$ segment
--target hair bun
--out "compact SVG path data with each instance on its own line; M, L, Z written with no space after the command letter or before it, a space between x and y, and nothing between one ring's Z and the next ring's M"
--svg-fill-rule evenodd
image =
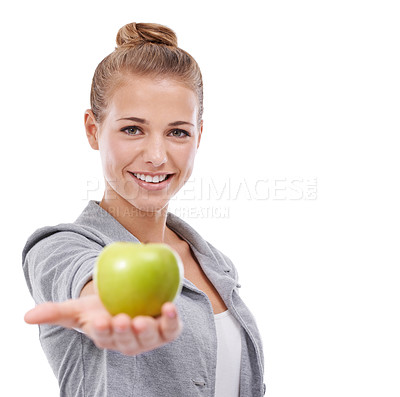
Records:
M120 47L134 46L140 44L149 43L162 44L177 47L177 37L174 31L167 27L159 24L151 23L129 23L119 29L116 39L117 46Z

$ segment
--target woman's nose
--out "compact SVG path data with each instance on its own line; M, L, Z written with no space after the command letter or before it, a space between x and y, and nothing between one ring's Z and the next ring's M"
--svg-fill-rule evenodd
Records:
M152 163L154 167L159 167L167 161L167 156L164 139L161 137L156 136L154 137L150 137L145 144L144 153L144 161L147 163Z

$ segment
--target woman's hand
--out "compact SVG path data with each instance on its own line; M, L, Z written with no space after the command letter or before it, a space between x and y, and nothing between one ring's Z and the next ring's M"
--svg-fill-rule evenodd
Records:
M138 316L132 319L127 314L119 314L113 317L106 311L97 294L89 294L76 299L60 303L44 303L37 306L25 314L25 321L30 324L56 324L68 328L80 329L100 348L115 350L127 355L135 355L152 350L174 340L178 337L182 329L182 323L179 319L175 305L169 301L162 306L162 314L156 318L148 316Z

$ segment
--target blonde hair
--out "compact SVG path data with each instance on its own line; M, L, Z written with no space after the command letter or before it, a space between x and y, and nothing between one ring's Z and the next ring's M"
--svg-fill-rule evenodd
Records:
M97 67L93 76L90 97L91 109L97 122L101 123L104 119L108 104L115 90L124 83L124 78L130 74L141 76L164 77L171 78L184 84L195 92L198 98L198 126L202 118L203 110L203 85L201 71L195 59L189 54L177 46L177 38L175 32L166 26L152 23L129 23L119 29L116 39L117 46L114 51L104 58Z

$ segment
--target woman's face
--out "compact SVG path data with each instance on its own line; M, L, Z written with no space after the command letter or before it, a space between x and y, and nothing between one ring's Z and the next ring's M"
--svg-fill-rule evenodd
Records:
M99 149L107 190L111 192L105 197L114 198L119 202L122 198L141 211L155 212L165 207L169 201L187 181L192 173L195 155L200 142L202 127L197 125L198 104L196 94L182 84L168 78L158 79L148 77L126 76L125 83L115 90L112 96L103 123L96 125L95 138L89 138L92 148Z

